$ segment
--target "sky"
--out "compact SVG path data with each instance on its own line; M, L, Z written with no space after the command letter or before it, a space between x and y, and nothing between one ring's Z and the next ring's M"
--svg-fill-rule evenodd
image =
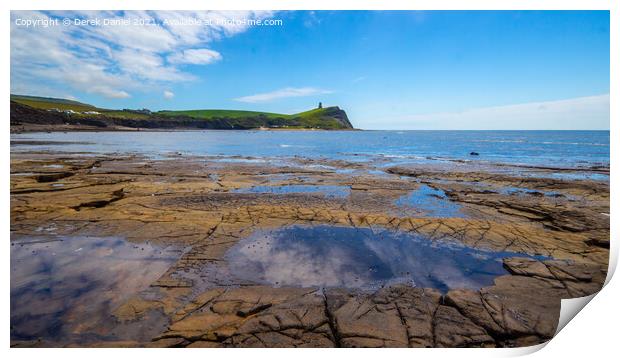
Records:
M11 11L11 93L74 99L105 108L193 109L237 109L287 113L295 113L313 108L320 102L325 106L337 105L345 110L356 129L609 129L610 56L609 11L248 11L244 12L98 11L79 12Z

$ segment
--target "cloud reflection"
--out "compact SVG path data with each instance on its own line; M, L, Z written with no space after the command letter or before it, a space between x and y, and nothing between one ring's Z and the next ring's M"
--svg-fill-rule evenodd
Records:
M111 311L125 299L145 288L153 281L160 277L173 262L178 254L167 250L146 244L133 244L119 238L67 237L55 241L35 240L30 238L11 241L11 338L16 339L36 339L40 337L48 339L65 339L76 334L91 332L100 326L102 321L110 317Z
M394 282L403 282L422 287L432 287L445 291L456 288L468 288L475 289L492 284L494 278L507 273L503 267L501 258L522 255L508 252L487 252L449 243L437 243L418 236L386 230L377 230L330 226L291 226L272 231L260 231L231 248L226 256L231 274L239 279L278 286L374 288Z

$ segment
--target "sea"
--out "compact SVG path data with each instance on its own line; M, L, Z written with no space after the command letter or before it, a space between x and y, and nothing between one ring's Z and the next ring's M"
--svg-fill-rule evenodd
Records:
M456 162L480 164L484 163L565 168L589 168L608 167L610 162L610 131L376 131L325 131L206 130L200 131L81 132L44 132L11 134L11 152L40 151L95 153L139 154L151 157L165 157L170 154L219 156L223 158L242 157L260 159L303 157L317 159L321 158L354 161L380 161L382 166L429 162Z

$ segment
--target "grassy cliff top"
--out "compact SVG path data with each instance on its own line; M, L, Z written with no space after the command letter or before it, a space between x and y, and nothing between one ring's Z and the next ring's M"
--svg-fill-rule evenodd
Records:
M337 107L327 107L325 108L318 108L294 114L283 114L267 112L236 110L223 110L215 109L193 110L169 111L159 111L154 114L169 117L173 117L184 116L197 119L212 120L226 119L244 121L252 120L257 121L265 121L265 125L257 125L261 127L309 128L342 129L352 127L346 118L346 114Z
M154 112L145 112L141 111L105 109L73 100L54 98L19 95L10 95L11 101L34 108L44 110L75 111L74 116L89 116L88 112L98 112L102 115L113 118L140 120L153 120L157 119L172 120L186 118L209 121L225 122L221 126L235 128L306 128L329 129L352 129L345 112L337 107L318 108L294 114L283 114L267 112L239 110L205 109L197 110L166 110Z
M10 99L11 101L26 105L34 108L43 109L51 109L55 108L61 110L86 111L95 111L99 109L94 106L76 101L67 99L53 98L10 94Z
M272 119L279 118L310 118L323 116L328 113L336 107L327 107L325 108L318 108L294 114L284 114L269 112L238 110L207 109L201 110L174 110L176 111L166 110L156 112L156 114L166 116L177 116L181 115L199 119L207 119L227 117L228 118L238 118L257 117L261 116Z

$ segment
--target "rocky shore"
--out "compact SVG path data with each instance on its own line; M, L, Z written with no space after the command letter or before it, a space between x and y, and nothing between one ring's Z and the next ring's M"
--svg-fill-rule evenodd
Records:
M179 248L179 258L155 281L147 282L127 299L110 306L106 317L62 317L63 323L73 334L55 339L25 339L15 336L12 321L12 346L215 347L508 347L533 345L552 339L558 323L561 299L585 296L598 291L605 280L609 253L609 181L552 178L555 169L535 168L537 175L525 176L513 168L498 167L496 171L464 166L449 169L426 166L390 166L378 171L361 162L292 158L284 164L239 157L190 157L176 154L160 160L133 155L102 155L43 152L11 153L11 240L27 237L121 237L131 243L146 243ZM383 229L417 235L433 242L448 242L487 252L508 252L516 255L502 259L506 274L496 277L493 284L479 289L452 288L443 292L436 288L396 284L372 290L342 287L296 287L237 280L228 273L228 251L256 231L293 225ZM422 201L402 204L410 193L420 189L429 191ZM455 214L445 215L446 209L456 205Z

